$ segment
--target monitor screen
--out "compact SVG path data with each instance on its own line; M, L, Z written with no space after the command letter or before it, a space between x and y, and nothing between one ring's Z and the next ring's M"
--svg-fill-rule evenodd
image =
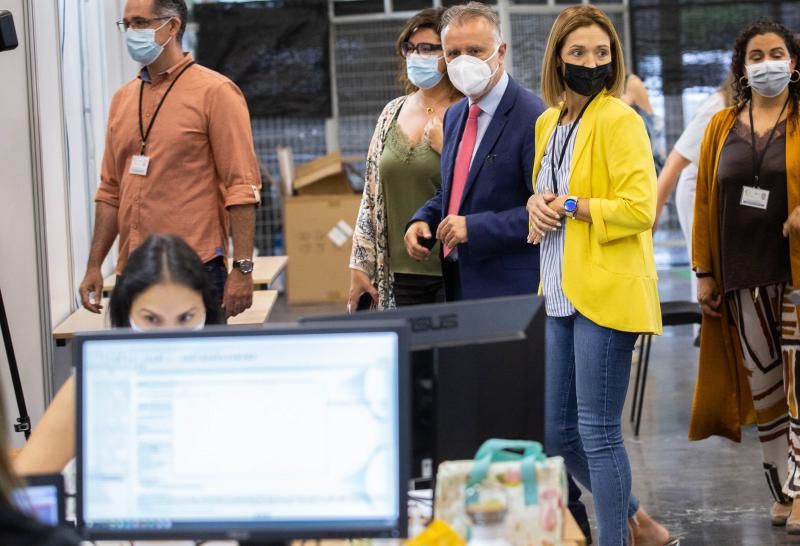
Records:
M544 441L545 315L544 298L528 295L411 306L382 311L359 312L348 315L310 316L299 319L304 324L342 323L349 320L370 323L403 320L410 328L412 395L412 475L420 487L425 487L441 461L471 459L484 441L491 438L519 439Z
M405 479L403 453L404 364L402 326L394 329L352 326L337 329L223 330L178 334L93 336L79 340L79 523L93 538L166 536L246 538L263 534L288 538L315 536L395 536L405 532Z
M63 523L63 479L61 474L53 475L30 476L23 478L26 485L13 492L14 502L21 511L46 525L57 526Z

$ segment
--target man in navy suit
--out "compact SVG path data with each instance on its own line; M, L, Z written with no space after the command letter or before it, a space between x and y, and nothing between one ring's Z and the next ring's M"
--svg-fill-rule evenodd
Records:
M444 116L444 134L441 158L441 190L417 211L407 228L405 243L409 256L419 260L428 259L430 251L420 240L441 239L444 257L443 268L446 294L448 301L503 296L536 292L539 284L539 248L527 243L528 217L525 205L532 192L531 186L535 121L545 108L541 100L518 84L505 72L504 63L507 47L501 40L497 16L485 5L474 2L450 8L443 16L442 42L450 80L467 97L451 107Z
M450 7L443 16L442 42L450 80L466 97L448 109L444 118L444 133L441 157L441 189L415 213L407 228L404 242L410 256L418 260L429 259L431 251L422 241L442 240L442 265L447 301L536 293L539 283L539 247L527 244L528 224L527 201L532 192L535 121L546 107L540 99L519 85L505 72L504 63L507 46L501 39L498 18L490 8L476 1L465 5ZM569 479L570 509L587 537L591 540L588 518L577 485Z

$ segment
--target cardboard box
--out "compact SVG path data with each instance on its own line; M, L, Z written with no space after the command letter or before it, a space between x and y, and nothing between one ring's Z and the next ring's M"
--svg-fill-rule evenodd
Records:
M345 164L340 154L334 152L299 166L295 167L292 185L294 190L299 196L312 195L324 195L353 193L353 189L350 183Z
M287 277L288 300L290 304L324 303L328 302L341 303L344 310L349 290L350 278L349 262L352 244L352 235L361 200L360 194L350 194L291 197L285 200L284 217L284 228L286 248L289 259Z
M291 304L324 303L328 302L345 304L349 290L350 276L349 264L353 231L361 200L361 194L354 192L349 176L362 176L355 172L353 166L335 152L299 166L293 166L291 150L285 148L279 152L283 157L281 169L282 178L292 177L289 187L289 195L296 192L298 196L287 196L284 201L284 233L287 254L289 258L287 281L288 300Z

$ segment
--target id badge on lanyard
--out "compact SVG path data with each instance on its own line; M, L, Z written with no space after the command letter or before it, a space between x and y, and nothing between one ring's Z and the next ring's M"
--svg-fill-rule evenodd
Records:
M753 163L753 168L754 186L743 186L740 201L740 205L763 210L767 209L770 191L765 189L760 188L760 178L764 157L774 137L782 116L789 102L787 98L775 124L770 132L766 144L762 153L758 153L756 145L756 138L752 107L752 100L749 104L749 114L751 137L751 143Z
M133 155L132 158L129 170L129 174L146 177L147 175L150 159L148 156L142 155Z
M744 186L741 193L740 205L765 210L767 209L768 202L770 191L761 188L750 186Z
M143 80L140 85L138 110L139 116L139 127L141 139L141 149L140 154L132 156L129 170L129 174L145 177L147 176L150 161L150 157L145 154L148 138L163 104L172 89L180 78L194 63L193 60L183 68L177 75L167 89L157 106L150 122L146 130L145 130L142 117L142 106L143 94L145 82Z

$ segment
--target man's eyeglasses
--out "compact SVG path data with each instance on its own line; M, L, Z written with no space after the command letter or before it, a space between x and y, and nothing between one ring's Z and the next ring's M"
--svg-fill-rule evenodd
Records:
M126 32L129 28L138 29L148 29L152 22L170 19L173 17L171 16L165 16L167 17L145 18L136 17L130 20L125 19L115 22L120 32Z
M434 44L422 42L416 45L408 41L404 41L401 46L401 51L404 57L407 57L413 53L418 53L421 55L428 56L436 54L437 51L442 51L442 44Z

